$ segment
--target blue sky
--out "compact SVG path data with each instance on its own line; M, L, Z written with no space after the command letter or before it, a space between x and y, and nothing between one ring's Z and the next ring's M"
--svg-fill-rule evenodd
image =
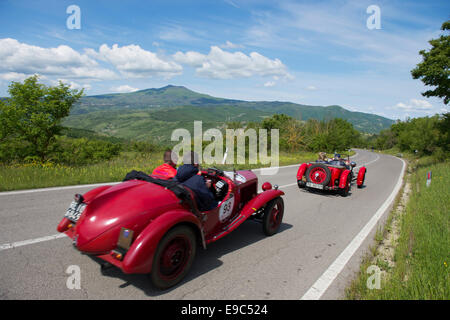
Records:
M310 105L340 105L350 110L379 114L393 119L431 115L450 111L440 99L422 97L420 93L426 90L420 81L411 79L410 70L421 60L418 51L429 48L428 40L439 36L441 24L450 18L450 1L266 1L262 0L182 1L40 1L0 0L0 96L6 96L9 83L37 73L46 84L56 84L59 79L76 88L84 87L87 95L115 92L126 92L171 84L185 86L196 91L220 97L237 99L290 101ZM70 15L65 11L69 5L77 5L81 12L80 29L68 29L66 23ZM366 11L371 4L380 8L380 29L369 29L366 22L373 13Z

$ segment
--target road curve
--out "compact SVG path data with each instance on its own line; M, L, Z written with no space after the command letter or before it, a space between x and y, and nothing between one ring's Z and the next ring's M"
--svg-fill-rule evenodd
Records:
M203 250L199 250L191 270L187 277L176 287L162 292L153 288L145 275L127 275L114 268L101 272L97 259L80 254L72 248L70 239L66 237L55 237L56 227L75 193L82 193L93 187L58 188L36 192L0 193L0 299L231 299L301 299L318 282L367 225L378 211L382 224L389 208L389 200L402 177L403 161L391 156L359 150L353 158L358 166L367 164L366 187L361 189L353 187L349 196L345 198L332 194L309 193L296 187L297 166L282 167L276 176L260 176L260 182L269 181L280 186L285 193L285 213L280 232L272 237L264 237L260 223L248 221L231 234ZM376 227L373 227L347 259L341 269L316 298L329 299L341 298L345 287L358 269L360 259L373 238ZM79 266L81 273L81 289L68 289L66 284L70 274L66 272L71 265Z

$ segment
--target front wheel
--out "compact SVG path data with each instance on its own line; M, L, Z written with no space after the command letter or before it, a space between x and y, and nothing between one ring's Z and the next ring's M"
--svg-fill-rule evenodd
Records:
M263 221L263 231L267 236L271 236L278 232L279 228L281 224L284 212L284 202L281 197L277 197L269 202L264 210Z
M192 229L187 226L178 226L169 231L162 239L158 245L153 261L151 275L150 273L151 280L154 286L160 289L166 289L175 285L183 279L188 272L194 260L196 251L196 237Z

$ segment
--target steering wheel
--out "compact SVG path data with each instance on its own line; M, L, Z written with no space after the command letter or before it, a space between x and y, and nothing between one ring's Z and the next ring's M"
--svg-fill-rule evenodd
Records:
M212 176L223 176L224 174L225 173L221 170L217 168L213 167L207 169L207 173Z

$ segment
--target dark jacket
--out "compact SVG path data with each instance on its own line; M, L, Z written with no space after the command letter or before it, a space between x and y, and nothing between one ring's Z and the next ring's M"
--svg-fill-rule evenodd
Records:
M184 164L178 168L177 173L175 177L175 180L181 183L196 175L199 171L200 170L196 167L192 165L188 164Z
M216 207L218 203L215 199L213 193L207 188L204 177L200 175L197 175L198 171L198 168L194 166L189 164L185 164L178 168L178 171L175 179L193 191L195 195L197 206L200 211L208 211Z

